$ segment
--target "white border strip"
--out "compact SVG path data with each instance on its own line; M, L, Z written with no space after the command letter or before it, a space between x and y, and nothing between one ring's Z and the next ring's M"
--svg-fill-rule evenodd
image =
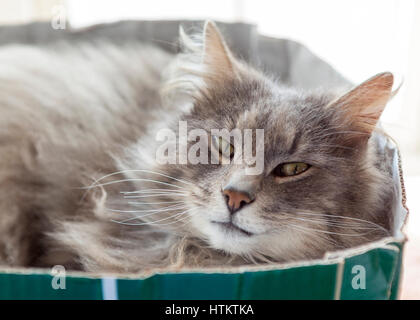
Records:
M338 263L337 267L335 283L334 300L340 300L341 296L341 292L343 280L344 268L345 264L345 260L343 259Z
M102 291L103 300L118 300L117 283L117 282L116 278L110 277L106 277L108 278L103 278L101 279Z

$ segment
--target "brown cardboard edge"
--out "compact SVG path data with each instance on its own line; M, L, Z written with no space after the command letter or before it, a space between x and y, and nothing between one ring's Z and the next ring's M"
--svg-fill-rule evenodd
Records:
M409 240L405 232L406 226L410 215L410 211L407 205L407 198L404 180L403 174L402 161L401 153L395 141L395 145L397 152L398 160L398 164L400 183L402 201L402 205L406 212L405 218L401 227L401 232L404 237L403 244ZM398 291L396 296L399 301L401 299L401 295L402 289L401 291L404 275L404 250L402 250L401 257L402 262L401 263L400 275L399 276Z
M389 248L389 244L395 242L405 242L405 238L391 237L387 237L380 240L357 247L328 253L322 259L308 260L284 263L279 263L267 265L251 265L232 267L187 268L168 268L156 269L148 272L123 274L117 273L96 273L76 271L67 271L65 276L74 277L96 279L100 279L106 277L111 277L121 279L136 279L138 280L145 279L157 274L174 274L197 273L211 274L214 273L233 274L238 273L283 270L291 268L302 267L308 267L318 265L328 265L340 263L343 259L368 252L373 249L380 248ZM37 274L50 274L51 269L41 268L22 268L0 267L0 273L28 275Z

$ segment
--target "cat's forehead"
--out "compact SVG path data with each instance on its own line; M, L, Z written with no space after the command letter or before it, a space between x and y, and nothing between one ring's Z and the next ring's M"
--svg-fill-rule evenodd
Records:
M212 92L208 99L204 102L200 102L197 117L204 119L220 128L235 129L263 129L266 140L288 144L294 143L295 136L316 130L318 120L325 117L325 107L332 98L325 94L304 92L284 87L266 80L253 80L228 83L227 85ZM323 126L328 125L324 121Z
M250 101L242 100L242 107L237 110L235 127L242 129L264 129L267 135L274 137L281 135L294 135L298 130L302 130L314 123L313 118L317 113L322 117L323 108L326 104L325 98L311 95L304 95L298 92L284 88L276 90L274 89L264 93L259 99L254 99Z
M242 101L245 105L237 112L235 127L239 129L264 129L265 152L266 162L275 161L279 155L306 154L309 150L313 150L313 139L326 129L330 125L334 125L328 119L328 113L325 109L331 98L328 96L298 92L286 88L274 89L270 92L266 92L258 99L254 99L250 101Z

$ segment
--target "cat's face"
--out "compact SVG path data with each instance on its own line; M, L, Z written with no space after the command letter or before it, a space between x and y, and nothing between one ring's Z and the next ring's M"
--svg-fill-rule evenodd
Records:
M233 141L228 154L231 158L230 164L220 164L212 165L204 164L188 165L183 170L187 179L197 184L191 190L190 206L198 208L191 215L192 224L198 232L202 234L214 248L241 255L258 256L258 253L268 257L279 259L289 251L308 246L308 242L318 239L319 243L315 245L329 248L329 244L304 229L327 230L321 222L324 217L310 215L336 212L340 207L336 200L344 192L348 192L348 188L337 189L337 185L344 185L343 174L348 174L349 164L337 155L351 154L335 135L344 128L334 128L333 115L323 110L330 101L328 97L304 96L290 89L283 89L263 78L227 82L225 86L209 91L206 101L197 101L193 113L183 118L190 124L189 129L203 128L211 135L212 128L232 130L239 129L242 133L246 129L264 129L264 138L263 159L264 164L262 173L250 175L245 169L250 166L244 162L235 164L237 149ZM220 141L211 139L209 150L213 157L219 156ZM325 118L313 117L320 114L325 114ZM352 168L358 170L357 162ZM227 156L222 152L221 157Z
M371 199L371 184L380 180L379 175L367 161L369 137L391 93L392 85L392 74L383 74L373 78L340 98L332 94L323 93L317 94L301 92L285 88L233 60L214 26L209 26L206 31L207 44L204 61L208 63L207 71L214 72L204 80L205 88L195 97L193 109L181 118L188 123L188 130L204 129L210 137L208 150L209 156L231 158L230 164L200 164L174 165L160 168L169 174L191 183L182 185L183 189L189 195L182 200L186 207L192 209L187 213L190 231L195 236L205 239L213 248L255 259L265 259L284 260L294 258L318 256L327 250L348 246L344 239L353 244L368 234L384 235L384 229L366 218L364 207ZM264 130L263 169L261 173L251 175L245 170L251 166L244 162L235 164L234 160L238 155L233 141L223 141L211 135L211 129ZM254 144L253 151L258 150Z
M204 129L210 134L212 128L232 130L264 129L264 168L262 174L250 175L246 172L247 163L235 164L234 140L228 154L232 157L230 164L195 164L182 167L183 177L195 183L190 190L192 195L185 200L192 207L191 222L198 235L207 239L212 247L232 253L256 257L260 255L280 260L303 256L318 256L319 252L354 243L354 238L363 239L362 234L383 235L382 230L367 222L362 221L365 199L371 193L369 182L374 172L366 162L366 135L357 131L357 137L352 137L351 132L356 129L344 121L342 112L328 106L333 97L326 95L303 94L289 89L283 89L266 80L259 79L234 81L207 93L209 99L197 101L193 112L185 117L190 129ZM220 152L212 139L208 151L216 158ZM339 237L334 238L335 234L350 238L347 243L342 243Z

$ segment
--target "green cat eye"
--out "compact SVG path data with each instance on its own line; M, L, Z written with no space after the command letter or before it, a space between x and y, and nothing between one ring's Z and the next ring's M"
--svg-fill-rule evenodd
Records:
M296 162L294 163L287 163L281 164L276 167L273 172L275 176L282 177L286 177L295 176L300 174L306 171L311 167L307 164L302 162Z
M234 154L234 149L233 145L228 142L222 138L217 136L212 136L212 140L214 147L218 150L219 154L226 158L232 158Z

